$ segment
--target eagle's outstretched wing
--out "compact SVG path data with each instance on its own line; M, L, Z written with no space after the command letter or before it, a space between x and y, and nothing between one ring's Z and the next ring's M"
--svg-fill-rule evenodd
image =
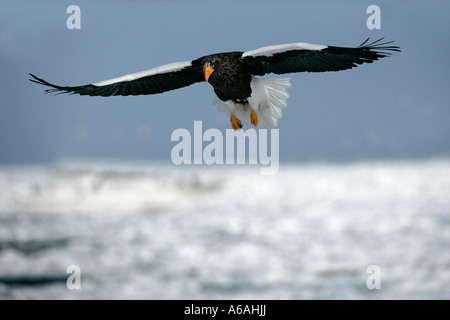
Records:
M269 73L281 74L297 72L314 72L337 71L353 68L360 64L367 63L371 63L376 60L390 55L392 51L400 51L399 47L391 45L392 41L382 43L383 38L367 44L369 38L359 46L355 48L298 43L265 47L243 53L242 57L249 67L252 75L263 75Z
M192 61L178 62L165 65L148 70L100 82L79 86L61 86L52 84L30 73L33 79L29 79L30 81L51 87L53 89L47 89L46 93L56 92L57 93L65 93L95 96L117 96L140 95L146 95L159 93L184 87L204 80L199 63L199 59Z

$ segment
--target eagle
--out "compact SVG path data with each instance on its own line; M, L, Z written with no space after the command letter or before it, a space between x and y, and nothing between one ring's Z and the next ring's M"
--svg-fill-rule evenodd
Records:
M287 106L286 100L289 96L286 89L291 86L289 78L278 78L270 79L257 77L272 73L277 75L300 72L315 72L338 71L354 68L364 63L370 63L381 58L389 56L395 51L400 52L399 46L392 45L393 41L383 42L384 37L370 43L368 38L360 45L356 47L344 47L302 43L296 43L268 46L245 52L238 51L219 53L208 55L189 61L171 63L147 70L99 82L78 86L62 86L53 84L30 73L30 81L50 87L44 93L64 93L103 97L114 96L145 95L155 94L177 89L205 81L211 84L217 97L213 99L213 103L218 105L218 110L225 113L230 117L231 127L235 130L242 128L242 121L248 125L252 125L259 129L272 129L278 125L278 121L282 116L282 109Z

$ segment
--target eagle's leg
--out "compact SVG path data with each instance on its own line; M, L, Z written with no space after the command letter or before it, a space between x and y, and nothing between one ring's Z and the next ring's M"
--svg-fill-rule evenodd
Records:
M251 118L251 123L256 127L258 123L258 117L255 110L252 109L251 111L250 120Z
M231 114L231 118L230 119L231 125L234 130L240 130L238 129L242 128L242 124L240 120L233 114Z

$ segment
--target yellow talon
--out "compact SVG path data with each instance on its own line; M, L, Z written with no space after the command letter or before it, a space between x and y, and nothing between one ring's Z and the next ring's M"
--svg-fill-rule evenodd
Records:
M230 120L232 128L236 131L240 129L241 127L242 129L242 124L241 122L235 115L231 114L231 116Z
M256 127L258 123L258 117L255 110L252 109L251 111L250 120L251 118L251 123Z

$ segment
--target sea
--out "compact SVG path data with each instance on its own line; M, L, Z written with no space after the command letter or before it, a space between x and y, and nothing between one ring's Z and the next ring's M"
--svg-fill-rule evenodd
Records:
M281 163L278 174L270 176L261 175L259 167L254 165L216 166L179 166L154 163L79 161L65 161L50 165L0 165L0 299L337 299L450 299L450 158L425 159L376 160L335 163L325 162Z

